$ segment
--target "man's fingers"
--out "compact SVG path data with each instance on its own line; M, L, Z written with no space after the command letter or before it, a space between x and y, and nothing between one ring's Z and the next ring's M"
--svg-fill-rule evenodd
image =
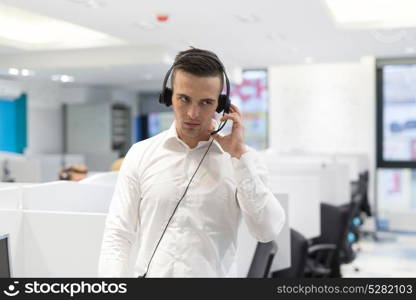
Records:
M230 120L231 120L235 123L239 123L241 121L240 116L236 113L228 113L230 114L225 114L221 119L221 121Z
M237 114L241 115L241 113L239 109L236 105L232 104L230 106L230 111L233 112L237 113Z
M224 137L220 135L217 133L211 136L218 142L220 142Z
M213 119L211 121L211 125L208 130L209 131L211 132L216 130L216 129L218 125L217 121Z

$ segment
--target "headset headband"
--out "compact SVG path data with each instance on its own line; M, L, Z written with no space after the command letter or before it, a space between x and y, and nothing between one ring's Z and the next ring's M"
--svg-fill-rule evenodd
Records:
M196 53L192 53L190 52L186 53L175 59L175 61L171 67L170 67L165 76L163 82L162 97L164 98L165 94L165 90L167 86L167 83L173 70L178 66L178 61L182 58L188 56L203 56L210 59L216 63L220 66L221 72L225 78L226 90L226 96L229 100L230 92L230 83L228 77L226 73L225 68L221 61L215 56L205 52L200 51L202 52Z

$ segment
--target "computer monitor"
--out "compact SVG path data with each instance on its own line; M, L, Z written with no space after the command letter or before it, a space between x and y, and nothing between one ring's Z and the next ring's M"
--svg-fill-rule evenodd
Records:
M0 278L9 278L11 277L10 266L9 246L8 241L8 235L0 235Z

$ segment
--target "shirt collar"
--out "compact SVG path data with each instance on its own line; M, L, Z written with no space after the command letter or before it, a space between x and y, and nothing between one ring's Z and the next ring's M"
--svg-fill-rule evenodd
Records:
M211 141L214 138L210 137L208 141L200 141L196 147L192 149L183 141L179 138L177 133L176 126L176 121L173 121L173 122L170 127L166 132L165 139L163 143L164 146L170 147L180 146L184 147L186 149L191 150L200 148L208 146ZM220 153L224 153L224 151L220 145L215 139L211 147L212 148Z

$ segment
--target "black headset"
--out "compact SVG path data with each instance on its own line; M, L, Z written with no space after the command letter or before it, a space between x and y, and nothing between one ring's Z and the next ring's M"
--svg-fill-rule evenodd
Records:
M222 63L215 54L210 54L210 53L193 48L194 52L188 52L176 58L175 62L173 64L167 72L163 81L163 85L162 90L159 97L159 103L166 105L168 107L172 105L172 97L173 95L172 88L167 87L167 83L169 79L171 74L178 65L180 65L180 59L186 56L202 56L209 59L218 65L221 71L225 78L226 94L220 94L218 101L218 105L216 109L216 112L225 114L230 112L230 107L231 103L230 96L230 83L223 64ZM211 133L211 135L218 133L225 125L226 121L221 125L220 124L219 129Z

